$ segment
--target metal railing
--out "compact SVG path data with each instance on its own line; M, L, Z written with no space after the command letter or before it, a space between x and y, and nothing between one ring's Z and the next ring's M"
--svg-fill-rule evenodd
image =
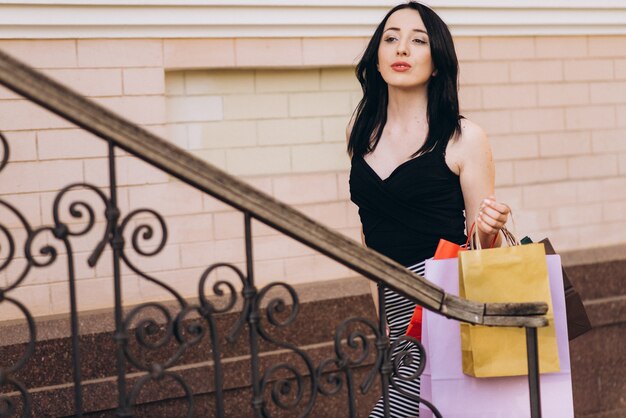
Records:
M389 416L389 387L397 387L396 380L420 378L393 373L399 364L391 358L392 348L385 332L384 288L388 287L409 297L425 308L455 320L481 325L525 327L527 332L532 417L540 417L536 328L547 325L545 303L506 304L478 303L451 295L391 260L310 219L301 213L94 103L0 51L0 83L19 94L101 138L108 143L108 187L104 189L85 183L70 184L56 194L52 209L54 224L33 228L17 207L0 198L0 204L19 219L27 236L23 254L27 262L21 273L0 290L0 304L10 304L21 311L30 334L24 355L10 364L0 363L0 417L30 416L33 408L28 383L13 378L32 356L37 342L35 322L27 307L11 295L32 270L45 268L56 261L58 252L52 243L37 247L34 243L40 234L51 234L67 253L75 416L83 416L83 401L75 266L71 241L93 231L96 215L93 206L84 201L75 201L68 207L71 217L85 220L85 226L77 231L60 219L60 202L70 192L79 189L92 193L104 204L105 228L87 263L95 268L107 246L112 251L115 329L112 338L116 344L115 356L117 375L117 417L131 417L140 391L149 383L168 378L181 387L187 400L187 416L194 416L194 395L189 384L174 369L188 349L206 339L210 342L215 396L214 413L218 418L225 415L222 363L216 317L232 310L240 296L243 308L227 336L229 342L240 341L246 324L250 359L251 404L254 416L271 416L274 409L307 417L319 396L334 397L344 386L348 394L345 415L356 417L354 369L373 355L373 365L358 387L364 393L370 390L378 375L385 407L385 416ZM119 208L115 149L121 149L172 175L187 184L222 201L243 213L245 237L245 272L232 264L216 263L208 266L198 281L198 303L189 303L172 287L135 266L128 255L130 251L156 258L167 242L167 224L162 215L150 208L135 209L124 215ZM280 339L268 331L268 327L287 328L296 320L300 304L297 293L290 284L277 282L257 289L253 265L252 220L259 221L350 268L355 272L379 284L379 323L359 317L346 319L336 327L334 357L316 363L298 346ZM124 265L142 278L164 288L178 304L173 314L163 303L147 302L124 313L120 270ZM259 356L261 342L290 352L301 359L304 368L285 363L262 367ZM230 282L221 280L211 283L220 304L205 295L205 288L211 284L209 275L217 269L230 269L240 281L240 295ZM134 335L134 344L146 350L153 350L174 342L176 350L169 358L150 362L129 348ZM0 223L0 231L9 243L0 261L0 271L7 269L19 251L9 229ZM141 240L151 238L155 232L154 227L141 221L146 216L152 217L160 227L161 242L149 249L142 248ZM9 163L10 146L5 137L0 135L3 154L0 171ZM415 394L407 393L412 397L440 415L435 406ZM166 333L155 341L153 335L160 322ZM141 372L139 377L129 381L128 368ZM346 354L344 344L361 353L355 357ZM148 310L159 313L161 321L145 316ZM423 346L412 340L419 349L423 363L426 358ZM269 294L281 288L284 296L273 297Z

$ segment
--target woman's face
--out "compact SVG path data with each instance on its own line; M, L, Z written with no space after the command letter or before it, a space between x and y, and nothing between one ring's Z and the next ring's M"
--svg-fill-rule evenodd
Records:
M406 8L394 12L388 19L385 25L383 35L378 50L378 69L382 77L389 86L401 88L410 88L425 85L433 74L435 70L432 61L429 37L420 15L416 10Z

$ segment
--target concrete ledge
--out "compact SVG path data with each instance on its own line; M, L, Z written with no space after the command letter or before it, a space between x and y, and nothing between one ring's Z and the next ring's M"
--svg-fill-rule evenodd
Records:
M626 294L613 297L593 300L584 303L586 309L590 318L591 323L594 328L604 326L626 323Z
M300 287L301 299L297 319L287 327L277 328L268 323L265 311L261 312L263 326L270 336L284 345L276 345L260 337L258 346L261 370L268 370L271 366L286 362L293 365L306 377L309 373L300 357L292 351L285 348L284 343L296 346L310 358L315 369L323 360L335 357L335 330L342 321L351 317L364 317L375 322L373 305L367 284L359 284L363 280L355 279L312 288ZM219 331L219 347L212 346L207 335L197 344L189 347L169 371L175 372L186 381L194 395L204 399L205 407L214 401L212 352L219 348L224 374L224 386L230 409L234 411L250 404L250 357L247 325L233 344L225 340L241 313L240 309L228 313L215 316L216 327ZM66 320L48 319L47 326L55 328L56 335L49 334L46 340L37 340L34 353L23 368L10 376L26 385L33 398L34 416L67 416L73 414L72 355L71 343ZM91 313L89 321L80 321L84 328L80 338L84 408L86 412L105 412L108 417L117 404L117 393L115 349L110 320L105 323L98 323L98 319L112 317L112 312ZM147 408L156 416L169 416L160 409L165 407L162 399L184 405L183 390L170 379L151 382L141 392L138 402L140 409ZM179 345L173 339L158 350L139 348L133 327L129 332L129 350L140 362L164 364L178 349ZM4 366L15 364L25 351L25 343L6 344L4 338L0 353ZM315 408L325 417L335 403L343 402L341 409L347 409L344 394L336 398L319 397ZM129 390L146 372L128 364L126 371ZM369 357L354 371L362 377L371 369L374 359L372 350ZM364 409L369 410L378 397L379 390L372 388L365 398ZM161 324L151 338L152 342L163 337L165 327ZM196 318L185 321L182 329L204 320ZM285 312L277 314L284 320L291 310L288 306ZM0 328L0 335L11 334ZM366 335L372 332L364 327Z
M563 266L573 266L577 265L598 263L621 260L626 260L626 244L599 247L563 252L561 255Z
M301 304L345 297L352 297L370 294L367 278L353 278L301 284L294 286ZM115 327L114 316L112 309L102 309L90 311L79 312L79 327L80 335L95 335L114 331ZM37 341L43 341L66 338L71 336L69 314L55 315L35 318L37 330ZM29 340L29 334L23 320L0 321L0 334L2 338L0 342L0 347L8 345L23 343ZM173 315L180 311L180 306L173 300L160 303L169 309ZM235 305L228 315L235 314L241 311L243 304L241 294ZM272 295L284 297L286 301L290 300L286 292L272 292ZM208 300L218 305L222 299L214 296ZM123 310L126 314L136 306L127 306ZM189 304L198 304L198 299L188 299ZM198 318L193 313L189 318ZM262 307L267 306L268 297ZM140 315L138 319L145 318L145 315Z

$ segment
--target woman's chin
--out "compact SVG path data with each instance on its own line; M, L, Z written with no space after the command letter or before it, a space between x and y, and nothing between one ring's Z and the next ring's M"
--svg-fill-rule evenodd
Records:
M389 88L406 91L410 91L419 90L425 88L428 82L419 82L404 80L390 80L387 84Z
M388 74L383 74L383 78L389 87L405 90L413 90L423 88L428 84L429 78L427 77L420 77L415 74L397 73L386 73Z

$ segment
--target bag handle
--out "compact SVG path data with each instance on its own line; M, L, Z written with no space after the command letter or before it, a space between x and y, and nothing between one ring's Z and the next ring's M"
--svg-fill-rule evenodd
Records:
M462 247L469 249L475 249L475 244L469 242L472 241L479 239L478 238L477 230L475 235L474 233L474 229L476 225L476 222L473 222L470 228L465 245ZM493 239L489 247L489 248L493 248L497 240L499 234L496 234ZM480 248L480 243L478 245Z

